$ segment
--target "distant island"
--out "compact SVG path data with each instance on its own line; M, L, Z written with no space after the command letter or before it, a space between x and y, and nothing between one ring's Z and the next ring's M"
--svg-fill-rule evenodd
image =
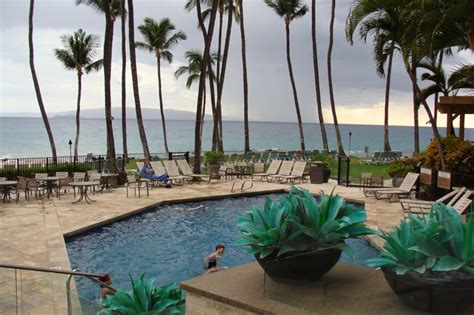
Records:
M170 109L165 109L165 118L171 120L195 120L196 116L194 112ZM81 118L90 119L104 119L105 115L103 108L96 108L92 109L85 109L81 110ZM157 120L161 120L161 117L159 109L151 108L142 108L142 115L144 119ZM15 113L0 113L0 117L41 117L39 112L21 112ZM71 111L55 112L49 112L48 115L51 118L68 118L75 117L76 112L72 110ZM127 119L136 119L135 107L127 107ZM121 107L112 107L112 114L115 119L121 119ZM235 117L224 116L222 120L231 121L241 121L242 119ZM212 120L212 115L205 115L205 120Z

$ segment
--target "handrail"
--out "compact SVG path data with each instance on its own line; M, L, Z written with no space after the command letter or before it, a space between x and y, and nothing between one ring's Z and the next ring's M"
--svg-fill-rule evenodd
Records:
M101 274L95 273L89 273L70 270L66 270L54 269L38 267L22 265L8 264L0 263L0 268L19 269L23 270L34 271L50 273L55 273L73 275L82 276L92 278L99 278L105 275L105 273Z

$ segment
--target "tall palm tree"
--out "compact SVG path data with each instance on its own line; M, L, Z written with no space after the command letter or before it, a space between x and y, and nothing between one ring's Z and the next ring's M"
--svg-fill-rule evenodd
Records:
M332 0L331 10L331 14L329 32L329 42L327 56L327 61L328 83L330 100L334 126L336 135L336 139L338 150L338 155L346 156L345 155L341 138L336 109L335 104L333 87L332 78L332 54L334 34L334 25L336 4L336 0Z
M136 58L135 43L134 30L134 13L133 0L128 0L128 14L129 18L128 22L129 36L129 44L130 60L133 90L135 105L137 123L140 137L145 158L149 160L150 158L150 153L145 130L142 116L139 90L137 69Z
M319 78L319 73L318 56L317 49L316 14L316 1L312 0L311 12L312 26L312 39L313 61L313 66L315 81L316 100L318 112L318 116L324 152L328 152L329 150L328 143L327 134L324 122L323 112L322 111L321 92Z
M158 24L153 18L145 18L143 24L137 27L144 38L144 42L138 40L135 44L137 48L145 50L155 54L157 65L158 86L159 94L160 108L162 123L165 149L168 154L169 151L167 139L162 92L161 69L161 58L171 63L173 56L171 49L181 40L185 40L186 36L183 32L179 31L173 34L171 32L175 30L175 26L171 22L169 18L164 18Z
M82 85L82 77L84 73L87 74L93 71L97 71L102 68L103 60L93 60L96 56L96 50L99 46L99 36L88 34L81 29L80 29L72 35L61 35L61 41L64 47L63 49L55 49L54 52L56 57L64 66L68 70L75 70L77 75L78 89L76 115L76 134L74 144L74 156L76 160L78 156L78 150L80 130L80 109Z
M86 4L97 10L99 12L105 15L104 55L103 57L104 77L105 107L105 115L107 139L107 159L109 162L109 167L112 171L117 172L116 155L113 128L112 106L111 93L111 70L113 41L114 23L118 14L120 16L121 0L76 0L76 4Z
M33 24L34 4L34 0L30 0L29 17L28 41L29 43L29 63L33 81L38 104L41 114L48 136L52 153L53 160L56 162L57 158L57 154L54 139L45 108L42 97L38 79L36 73L34 62L34 56L33 33Z
M189 90L194 83L199 81L203 60L202 52L195 50L185 52L185 57L188 61L188 65L179 67L175 72L175 77L178 78L185 74L187 74L186 86ZM212 53L210 61L211 67L209 67L205 74L209 81L210 82L215 81L215 75L213 70L212 72L212 65L214 65L217 59L217 53ZM204 121L206 109L206 99L205 97L206 93L204 93L203 102L202 118L201 131L201 135L204 124Z
M243 83L244 105L244 148L245 152L250 151L249 128L248 111L248 84L247 71L246 48L245 29L244 24L244 13L243 4L244 0L238 0L239 15L239 19L241 39L241 53L242 57L243 77Z
M403 31L402 26L398 23L400 10L380 10L373 15L370 0L356 2L351 8L346 21L346 36L348 41L353 45L353 35L358 25L361 41L366 42L368 36L372 35L374 40L373 55L376 65L376 72L381 78L386 77L384 116L384 151L391 151L389 140L389 130L388 126L389 118L389 105L393 56L395 51L400 49L396 43L400 41ZM384 67L387 62L387 73L386 76Z
M197 104L196 113L195 136L194 155L195 153L194 170L195 174L200 172L202 141L201 133L202 115L202 107L204 90L206 75L205 76L206 70L210 63L210 51L215 23L217 8L218 4L218 0L213 0L210 15L209 23L207 29L205 28L201 13L202 15L200 0L196 0L196 10L199 24L203 33L204 41L204 50L199 83Z
M126 69L127 65L126 46L126 13L125 4L126 0L121 0L121 45L122 59L121 88L122 122L122 131L123 153L123 159L126 161L128 157L127 130L127 117L126 94Z
M308 12L308 7L300 0L265 0L265 3L277 13L281 17L283 17L285 25L286 35L286 49L288 68L292 89L297 117L299 129L300 137L300 146L301 150L305 150L305 145L303 127L299 105L298 97L292 67L290 49L290 23L295 19L303 16Z

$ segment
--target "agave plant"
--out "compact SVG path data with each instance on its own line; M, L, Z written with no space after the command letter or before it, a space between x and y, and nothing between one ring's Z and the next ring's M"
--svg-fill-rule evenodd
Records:
M435 204L427 215L418 217L410 214L409 221L402 221L399 227L395 227L391 233L381 233L386 242L384 246L386 251L380 253L380 257L368 261L369 267L384 267L392 269L398 274L402 275L410 271L422 274L428 271L435 272L442 272L463 271L474 275L474 220L472 216L464 223L457 212L452 208L443 204Z
M275 202L267 198L263 209L255 208L245 216L240 218L238 223L242 236L237 242L238 245L250 245L249 253L258 255L262 259L272 254L279 256L289 252L306 251L335 247L339 248L351 254L353 253L350 247L345 245L344 239L374 233L374 231L364 226L366 218L365 210L346 203L342 196L322 195L319 201L307 190L292 187L288 195Z
M161 287L155 284L155 279L150 278L145 281L145 272L135 281L131 278L132 290L128 292L119 290L113 295L107 295L107 299L100 304L105 308L97 313L100 315L105 315L120 314L125 315L140 314L144 313L152 315L165 314L184 314L184 308L185 300L181 289L175 284L169 284Z

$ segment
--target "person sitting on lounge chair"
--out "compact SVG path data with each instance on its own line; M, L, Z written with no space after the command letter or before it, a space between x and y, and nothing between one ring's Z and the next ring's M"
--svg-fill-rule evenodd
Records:
M170 185L168 186L171 187L171 184L167 175L166 174L160 175L156 175L154 171L151 166L150 162L146 159L143 166L140 171L140 174L142 178L158 181L166 185Z

